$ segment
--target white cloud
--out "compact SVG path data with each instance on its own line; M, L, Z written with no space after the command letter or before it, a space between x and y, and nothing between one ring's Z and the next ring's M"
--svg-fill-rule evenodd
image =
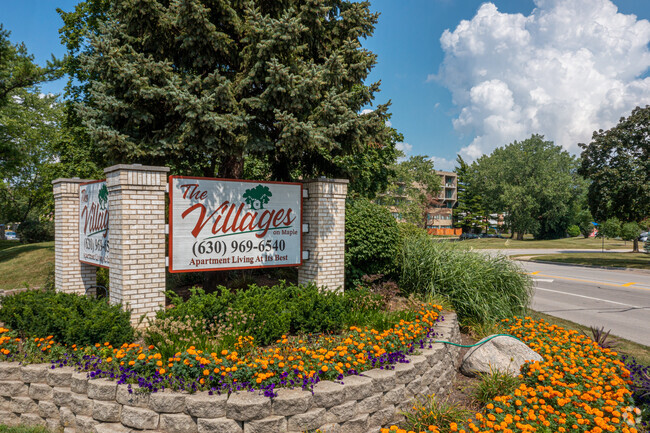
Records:
M368 114L373 112L375 110L369 109L363 109L360 114L363 115Z
M456 161L455 160L451 160L441 157L434 156L430 158L434 161L434 168L435 170L446 171L454 171L456 163Z
M536 7L530 15L500 13L493 3L484 3L470 21L464 20L452 31L446 30L439 40L446 55L439 73L428 78L437 80L451 90L454 103L461 109L452 125L461 134L475 137L471 143L460 151L462 156L474 159L496 147L540 133L573 153L579 152L578 142L589 142L594 130L610 128L637 105L643 106L650 101L650 78L639 78L650 66L650 22L618 13L615 5L609 0L535 0Z

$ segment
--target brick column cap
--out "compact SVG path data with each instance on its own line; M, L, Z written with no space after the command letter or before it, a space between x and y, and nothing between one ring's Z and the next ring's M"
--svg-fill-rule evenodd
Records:
M323 182L332 183L349 184L349 180L347 179L334 179L322 177L323 178L310 179L302 180L301 182L306 184L307 183L312 183Z
M79 184L83 183L92 182L94 181L94 179L90 179L70 178L58 178L54 180L53 179L52 184L55 185L61 183L75 183Z
M150 166L138 164L117 164L104 169L104 173L107 174L117 171L122 170L144 171L155 172L170 172L170 167L154 166Z

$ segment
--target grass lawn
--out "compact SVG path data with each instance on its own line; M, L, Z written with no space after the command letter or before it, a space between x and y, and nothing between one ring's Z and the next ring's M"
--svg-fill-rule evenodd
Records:
M571 264L627 268L646 269L650 269L650 254L642 253L609 253L575 253L557 254L534 256L528 259L532 261L565 263Z
M650 365L650 347L646 346L618 337L614 337L619 343L616 349L619 353L634 356L639 364ZM580 331L584 331L591 338L592 334L589 327L578 324L574 322L552 316L531 310L529 310L528 315L536 320L542 319L552 324L555 324L564 328Z
M515 239L503 239L493 238L471 239L460 242L461 245L478 249L592 249L596 250L601 249L603 243L602 239L590 238L584 238L580 235L579 237L550 240L535 240L531 238L519 241ZM627 248L632 249L633 243L614 239L605 239L604 245L606 250L611 249L622 249Z
M20 245L20 243L19 241L11 240L0 240L0 250L2 250L16 246Z
M41 287L45 282L48 274L54 266L54 241L32 244L21 244L13 243L13 245L5 248L4 242L0 247L0 290L7 290L25 287L27 285L30 287Z

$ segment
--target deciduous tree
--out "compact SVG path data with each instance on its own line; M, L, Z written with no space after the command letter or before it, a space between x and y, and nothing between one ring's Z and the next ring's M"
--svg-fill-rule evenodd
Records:
M628 118L621 118L616 126L606 131L600 130L593 133L591 144L579 144L583 148L580 173L590 180L588 195L590 209L595 218L602 220L615 216L625 222L639 222L650 215L650 105L644 108L636 107ZM638 241L634 241L634 251L638 251Z

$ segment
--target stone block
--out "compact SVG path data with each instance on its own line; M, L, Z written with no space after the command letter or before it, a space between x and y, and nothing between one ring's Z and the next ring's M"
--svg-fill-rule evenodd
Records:
M77 433L94 433L96 427L99 423L91 417L83 415L78 415L76 418L76 429Z
M24 413L36 413L38 409L36 402L32 399L28 397L12 397L11 407L11 411L17 413L23 414Z
M41 401L41 400L45 401L53 399L53 391L52 387L44 383L32 383L29 387L28 395L33 399Z
M77 433L76 429L73 427L64 427L63 432L64 433Z
M38 401L38 414L43 418L59 418L59 409L54 402L50 401Z
M316 408L307 412L294 415L289 418L288 417L287 426L288 431L302 431L315 429L320 426L322 422L322 417L326 414L326 409L322 408Z
M385 392L390 390L394 388L396 384L396 375L393 370L379 369L373 369L362 373L363 376L368 377L372 379L373 393L381 392Z
M88 397L95 400L110 401L114 401L116 397L117 383L106 379L96 379L88 381L87 389L87 393Z
M74 369L70 367L62 367L48 370L46 380L48 385L55 387L70 387L71 385L72 374L74 373Z
M227 395L210 395L206 392L203 392L185 396L185 405L187 413L197 418L218 418L225 417L226 411L226 407Z
M369 396L373 394L373 386L372 379L368 377L360 376L348 376L343 379L343 381L345 388L346 400L360 400Z
M423 377L419 376L415 378L410 382L406 384L406 389L408 394L410 395L417 396L422 394L424 387L423 383L422 378Z
M87 373L76 372L72 374L70 387L72 392L79 394L87 394L88 380Z
M12 426L17 425L20 421L19 422L19 417L14 413L10 411L0 410L0 420L2 420L2 423L7 425L8 426Z
M161 414L160 417L159 429L167 433L197 433L197 425L191 416L184 414L176 413L170 414Z
M319 428L320 432L325 433L344 433L341 427L338 423L330 423L323 425Z
M28 396L28 385L21 380L16 381L0 381L0 396L11 397Z
M64 427L70 427L74 428L75 426L75 416L71 409L67 407L60 407L59 412L60 410L60 416L61 422Z
M21 367L18 362L0 362L0 381L17 381L22 380Z
M384 402L384 405L392 405L397 404L404 400L406 388L405 385L402 384L397 386L393 389L385 393L383 398Z
M53 387L53 395L52 399L54 403L58 406L68 406L71 399L72 393L69 388L59 387Z
M237 392L230 395L226 404L226 409L227 417L239 421L259 420L267 417L271 414L272 410L271 400L263 395L252 392Z
M197 423L198 433L243 433L243 428L241 424L231 419L226 418L208 419L198 418Z
M362 414L346 422L341 425L341 430L346 433L365 433L368 427L368 423L369 415L367 414Z
M45 419L45 428L51 432L57 432L61 431L62 427L62 426L61 422L59 418L49 418Z
M31 364L33 365L21 366L21 380L26 383L46 383L47 379L47 373L50 367L50 364Z
M139 392L137 387L132 387L131 392L129 392L128 385L121 384L117 388L116 399L119 404L137 407L148 408L149 406L149 399L151 394L146 392Z
M37 426L46 427L46 421L38 415L33 413L23 413L20 417L20 423L27 426Z
M394 371L396 375L396 382L399 384L404 384L408 383L414 379L416 375L416 371L412 363L399 363L394 366Z
M355 400L347 401L339 405L332 407L327 412L332 415L336 423L342 423L349 420L353 418L357 415L357 403Z
M105 424L98 424L95 428L95 433L130 433L134 430L124 426L120 423L107 423Z
M149 408L159 413L182 413L185 409L185 395L173 392L157 392L151 394L149 400Z
M444 349L443 344L439 343L435 343L437 344L433 344L431 348L426 347L420 350L420 354L426 358L429 365L431 367L435 366L442 358L444 353Z
M384 426L390 423L395 413L396 409L394 405L389 405L369 415L368 424L368 428L372 428Z
M425 357L421 355L413 355L408 357L408 358L410 362L413 366L415 370L416 375L421 375L425 372L428 367L428 363L426 357Z
M288 416L305 413L311 408L313 401L313 397L310 392L300 389L292 389L282 388L277 390L277 396L272 401L272 409L274 415Z
M372 413L380 409L383 405L383 393L377 393L358 401L357 406L357 411L359 414L366 413Z
M70 408L75 415L88 416L92 416L93 404L93 400L89 399L85 394L75 394L73 393L71 397L70 404Z
M316 383L313 387L313 406L329 408L343 403L346 398L346 389L343 385L328 381L323 381Z
M285 433L287 430L287 420L285 417L272 415L261 419L249 421L244 423L244 433Z
M95 400L93 404L92 416L96 421L115 423L120 421L120 418L122 405L114 402L110 402L98 400Z
M121 421L123 425L138 429L154 429L158 428L159 422L159 414L148 409L137 407L123 406L121 416Z

